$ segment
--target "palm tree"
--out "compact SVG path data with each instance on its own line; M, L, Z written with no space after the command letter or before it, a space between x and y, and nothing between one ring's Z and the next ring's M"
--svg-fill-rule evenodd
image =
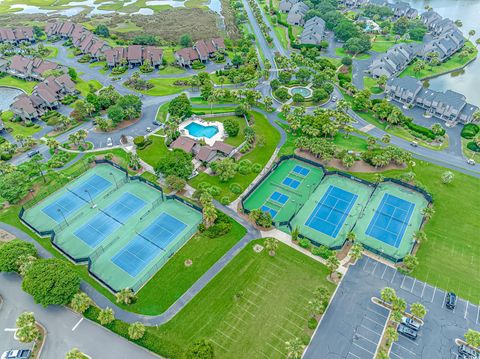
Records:
M449 171L446 171L442 174L441 179L444 184L448 184L452 182L454 178L454 176L453 172Z
M286 342L285 343L285 348L287 352L287 358L290 359L300 359L302 356L304 348L304 346L300 338L295 338L291 340Z
M425 307L423 304L419 303L413 303L412 305L411 303L410 310L411 312L414 317L422 319L424 318L427 312Z
M16 261L16 265L18 266L18 273L23 277L24 277L33 264L38 258L34 256L30 255L20 255Z
M117 303L122 303L127 305L131 304L136 301L137 297L136 295L131 288L124 288L115 294Z
M60 145L60 144L56 139L52 138L47 138L47 139L46 143L50 150L52 150L56 152Z
M40 333L36 325L36 321L33 312L24 312L17 318L16 322L17 328L16 335L18 339L21 343L29 343L36 340L39 337Z
M92 302L88 295L86 293L82 292L74 295L70 304L71 308L75 311L79 313L83 313L91 306Z
M354 241L355 243L356 236L357 235L353 232L351 231L347 233L346 239L353 243Z
M363 252L363 245L360 243L354 243L350 250L350 256L354 261L355 262L360 259L361 259Z
M347 112L350 107L349 103L344 99L340 99L337 103L336 109L339 111L346 112Z
M385 336L387 340L387 344L388 346L392 343L398 340L398 333L396 329L392 327L389 327L386 329Z
M114 315L114 311L111 308L107 307L107 308L100 310L98 317L99 322L103 325L106 325L114 321L115 319Z
M467 39L471 40L469 39L474 36L476 32L474 29L472 29L468 32L469 38Z
M418 230L414 233L413 238L418 244L420 244L428 239L425 232L420 230Z
M295 226L292 230L291 235L291 240L294 241L298 241L300 230L299 226Z
M336 254L332 254L327 260L326 265L329 271L329 275L330 279L332 278L332 274L337 270L340 264L340 262L336 256Z
M421 212L423 216L424 216L426 220L430 220L433 216L435 213L435 208L434 210L433 206L426 206Z
M386 134L382 136L381 140L382 142L387 144L390 143L391 139L391 136L388 134Z
M128 333L130 338L134 340L136 340L141 339L144 335L145 331L145 327L142 323L138 322L133 322L135 323L130 324L128 328Z
M325 310L325 306L324 302L316 298L313 298L315 299L309 301L308 304L308 309L312 316L318 315L323 313Z
M78 349L76 348L74 348L68 352L65 357L65 359L87 359L88 357Z
M214 223L217 217L217 213L215 208L213 204L211 202L209 203L205 203L203 206L203 211L202 209L204 219L203 220L205 227L207 228L211 227Z
M277 240L273 238L267 238L264 242L264 246L267 250L270 256L274 257L278 248L279 244L278 240Z
M367 143L369 147L373 147L376 143L376 138L372 136L368 136L367 139Z
M385 302L391 303L397 298L396 293L397 292L393 289L394 288L386 287L382 289L380 295L381 293L381 299Z

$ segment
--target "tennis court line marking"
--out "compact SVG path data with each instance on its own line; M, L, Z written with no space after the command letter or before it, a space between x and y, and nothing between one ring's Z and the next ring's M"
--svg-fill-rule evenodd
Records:
M83 316L81 319L80 317L80 320L76 323L72 329L72 331L75 331L79 325L80 325L84 318Z

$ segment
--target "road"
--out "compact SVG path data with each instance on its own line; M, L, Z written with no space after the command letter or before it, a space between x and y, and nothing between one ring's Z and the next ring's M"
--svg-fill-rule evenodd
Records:
M33 312L36 318L47 330L47 337L41 358L64 358L66 353L75 347L93 358L113 359L126 358L137 358L141 359L158 358L157 356L98 325L86 319L82 320L82 316L60 306L50 306L45 308L38 304L35 304L31 296L21 290L21 279L18 275L10 273L0 273L0 295L5 299L0 311L0 353L7 350L17 348L28 348L28 345L20 344L13 339L14 332L4 330L14 328L16 319L24 311Z

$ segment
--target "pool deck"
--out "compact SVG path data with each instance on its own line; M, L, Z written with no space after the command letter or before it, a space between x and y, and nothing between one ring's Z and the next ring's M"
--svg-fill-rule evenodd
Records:
M224 128L223 123L216 121L206 121L200 117L193 116L179 125L179 131L181 134L183 136L191 138L197 141L204 140L207 145L213 146L215 142L220 141L224 141L225 137L225 132ZM190 123L195 123L199 124L203 126L216 126L218 129L218 133L209 138L207 137L200 137L192 136L186 128Z

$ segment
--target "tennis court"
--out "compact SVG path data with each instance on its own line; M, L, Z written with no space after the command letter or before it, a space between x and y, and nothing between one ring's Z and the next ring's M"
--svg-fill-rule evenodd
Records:
M264 212L270 213L275 222L284 222L290 220L293 215L308 199L312 193L319 184L324 174L321 168L315 167L301 161L294 159L289 159L279 163L276 169L266 177L258 187L244 202L244 209L251 210L260 208Z
M90 201L102 192L111 186L112 186L112 183L101 176L97 174L94 174L85 181L76 186L69 188L67 187L68 190L75 195L88 202Z
M140 210L146 205L146 201L131 193L126 192L116 201L105 209L104 212L123 224L126 220L132 216Z
M385 243L398 248L401 240L402 239L414 209L415 204L386 193L383 197L381 203L367 229L366 234L371 236Z
M90 247L94 248L98 245L103 242L103 240L119 228L121 224L110 217L101 212L99 212L96 216L91 219L77 230L74 233L77 237Z
M352 193L337 187L330 185L327 190L307 221L306 225L316 230L334 238L337 236L358 196Z
M66 218L71 214L76 211L80 208L85 205L85 201L78 197L68 192L63 194L59 199L42 209L43 214L44 213L56 222L59 223L63 221L65 216Z

